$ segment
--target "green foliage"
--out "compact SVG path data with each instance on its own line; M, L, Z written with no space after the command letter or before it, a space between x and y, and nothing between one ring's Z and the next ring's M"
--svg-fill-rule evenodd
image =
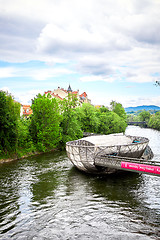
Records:
M76 109L78 115L78 119L81 125L82 130L85 132L95 132L95 134L98 130L99 122L99 118L97 116L97 109L93 106L88 103L82 103L84 104L80 107Z
M156 113L150 117L150 119L148 123L148 126L154 129L160 130L160 112L158 112Z
M12 152L16 152L18 139L18 121L20 114L20 104L14 101L14 100L11 95L8 94L2 91L0 91L0 150L6 154L8 154Z
M148 123L151 116L151 115L150 111L142 110L144 111L140 111L133 113L135 114L127 114L127 121L130 122L141 122L145 121L147 125L147 123Z
M109 109L107 107L103 106L100 108L99 107L99 111L102 113L110 112L109 111Z
M61 122L61 130L62 138L60 142L60 147L62 148L64 147L66 142L70 141L83 137L83 132L82 132L80 123L78 120L77 112L76 111L75 106L77 106L78 102L77 98L70 95L69 94L68 99L63 99L65 100L61 101L61 113L62 117Z
M125 119L124 119L114 112L110 111L106 113L101 113L99 116L100 122L99 126L98 133L104 134L108 134L115 133L124 132L127 126Z
M27 153L28 152L32 152L36 151L36 150L33 143L30 132L29 131L29 127L31 123L31 122L30 118L24 119L26 118L21 118L23 119L19 119L18 124L18 145L19 149L25 149L23 150Z
M131 114L127 114L127 122L139 122L140 120L139 115Z
M60 116L59 109L57 101L49 96L38 94L38 96L33 100L32 107L33 113L31 117L30 132L33 140L36 145L37 149L40 151L45 151L56 147L58 144L61 138L60 129Z
M151 115L149 111L143 110L143 111L139 113L139 117L140 121L145 121L147 124L149 120Z
M110 129L111 129L111 132L109 133L116 133L125 132L125 130L127 126L127 116L125 110L122 105L123 104L118 103L114 101L113 101L110 103L111 107L112 113L110 117L112 123L110 124L112 125ZM113 114L114 112L114 116Z
M82 107L76 109L78 116L78 118L81 124L82 130L85 132L90 132L104 134L109 134L113 133L124 132L127 126L126 121L126 114L121 104L114 102L114 106L113 111L109 111L108 108L104 107L104 106L97 110L96 108L91 105L86 103L82 105Z
M108 134L110 133L109 118L108 119L109 113L106 114L106 112L102 112L101 114L101 111L98 115L100 116L98 116L99 118L99 123L98 130L97 132L101 134Z
M32 107L33 113L31 117L27 119L20 119L20 104L15 102L11 96L3 92L0 92L0 154L7 153L14 153L20 157L26 154L37 151L47 151L57 147L64 148L67 141L68 142L83 137L83 132L90 132L103 134L107 134L120 132L124 132L126 127L126 116L123 108L121 104L114 102L111 103L112 111L105 107L104 106L99 109L97 109L93 106L85 102L80 108L77 97L69 94L67 98L62 101L59 101L53 98L48 94L47 96L39 94L32 102Z
M113 100L110 104L111 106L111 110L121 117L121 118L126 119L127 119L126 113L124 108L121 106L123 105L114 101Z

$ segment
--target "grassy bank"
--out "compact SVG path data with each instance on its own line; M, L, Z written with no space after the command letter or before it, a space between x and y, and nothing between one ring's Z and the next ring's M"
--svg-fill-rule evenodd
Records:
M0 164L9 162L17 160L23 159L30 156L38 155L43 154L49 152L51 152L59 149L54 148L56 149L49 149L44 152L36 151L31 151L29 152L24 149L20 148L21 149L18 149L17 153L4 154L0 154Z

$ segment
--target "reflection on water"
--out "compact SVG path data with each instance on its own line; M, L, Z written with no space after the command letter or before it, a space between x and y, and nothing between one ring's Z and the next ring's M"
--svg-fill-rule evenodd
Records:
M11 239L70 239L145 239L156 239L160 238L160 182L159 177L126 172L103 177L101 176L94 176L83 173L74 168L68 159L65 152L54 152L38 156L36 156L6 164L0 166L0 239L6 240ZM158 150L160 139L160 133L150 129L141 129L138 127L129 127L126 134L145 136L151 139L150 145L155 155L154 158L160 159Z

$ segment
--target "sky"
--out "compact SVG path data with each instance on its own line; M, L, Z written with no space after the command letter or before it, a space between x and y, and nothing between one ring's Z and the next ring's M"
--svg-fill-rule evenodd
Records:
M160 106L160 87L155 86L155 81L160 80L160 0L41 0L0 0L0 89L8 92L12 94L16 100L23 104L31 104L31 100L39 93L43 94L44 91L57 89L59 87L66 89L71 85L72 90L79 90L80 94L85 91L91 100L92 104L109 106L112 100L120 103L125 107L144 105L155 105Z

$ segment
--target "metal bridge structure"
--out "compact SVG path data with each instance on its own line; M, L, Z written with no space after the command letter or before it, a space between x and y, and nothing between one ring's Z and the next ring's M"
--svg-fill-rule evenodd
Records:
M116 172L118 170L128 171L152 175L156 176L160 176L160 162L151 160L153 159L153 153L151 149L148 144L149 140L143 137L125 136L120 136L116 135L116 136L111 135L110 137L108 136L109 141L113 141L112 137L119 141L125 141L125 137L130 140L130 143L121 145L117 144L117 145L101 145L103 136L97 136L88 138L88 137L73 141L67 142L66 145L66 149L68 157L75 166L79 169L86 172L96 174L108 174ZM100 142L98 145L94 142L96 141ZM107 139L104 138L106 142Z
M160 162L154 161L150 161L142 159L132 158L116 156L107 155L109 156L96 156L94 162L95 166L105 168L113 168L119 170L129 171L134 172L148 174L158 176L160 177Z
M127 125L131 125L142 126L147 126L147 123L144 121L139 122L137 121L131 121L127 123L129 124Z

